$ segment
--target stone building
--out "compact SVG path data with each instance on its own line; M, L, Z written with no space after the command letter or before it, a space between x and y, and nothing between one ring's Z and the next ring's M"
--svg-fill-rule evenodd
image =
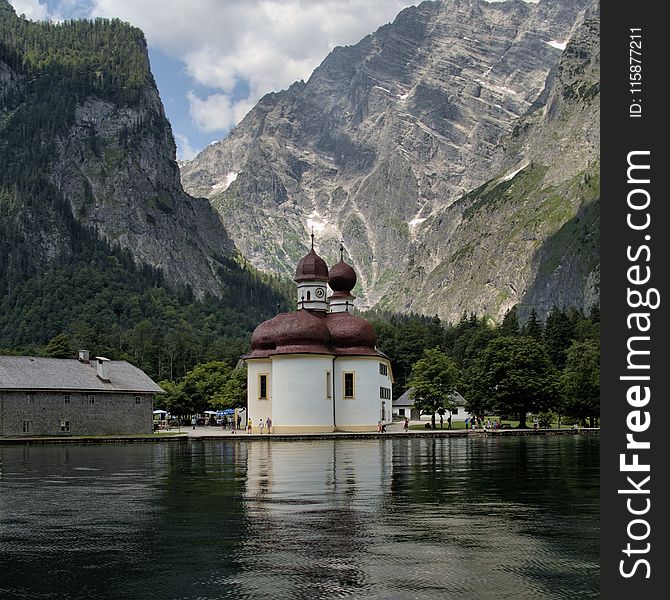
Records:
M101 357L91 360L87 351L79 351L79 359L64 359L12 356L0 356L0 436L135 434L152 433L153 396L165 392L142 371L125 361L114 361Z
M260 420L271 418L274 432L374 431L379 421L390 422L393 377L389 358L375 348L376 336L373 328L366 320L352 314L354 298L351 293L357 280L354 270L343 259L329 270L324 260L315 253L312 240L312 249L298 264L295 277L298 295L298 311L291 313L282 313L258 326L252 336L250 353L244 357L248 366L248 415L256 432ZM328 297L327 286L331 288L332 294Z

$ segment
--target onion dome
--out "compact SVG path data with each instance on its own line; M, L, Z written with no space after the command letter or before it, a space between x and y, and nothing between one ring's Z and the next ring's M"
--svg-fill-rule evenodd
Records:
M276 347L276 334L279 324L290 314L282 313L269 320L266 321L257 326L252 335L251 340L251 353L245 358L261 358L269 356Z
M377 356L381 354L375 349L376 339L376 335L372 326L364 319L351 314L347 312L330 313L326 319L330 333L330 338L331 344L338 355L342 354L363 355L373 355Z
M333 354L330 345L330 332L323 316L319 316L307 310L299 310L295 313L288 314L277 327L275 334L276 349L271 354L306 353Z
M294 281L298 282L309 281L328 281L329 277L328 268L324 260L315 253L313 247L308 254L301 259L297 266Z
M329 272L330 275L328 285L335 292L341 292L350 293L356 284L357 278L356 274L353 268L342 260L332 267Z

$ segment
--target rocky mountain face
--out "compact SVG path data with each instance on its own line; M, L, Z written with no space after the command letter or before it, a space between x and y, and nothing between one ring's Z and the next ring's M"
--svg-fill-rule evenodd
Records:
M194 195L208 197L220 214L235 244L257 268L288 275L306 249L310 230L314 228L321 253L334 261L340 239L359 275L358 293L362 304L458 318L464 308L499 316L515 302L584 304L579 278L567 283L563 273L584 274L588 260L570 265L561 255L566 243L574 243L585 223L580 211L593 215L582 195L597 196L597 136L588 119L597 118L598 89L583 86L597 73L593 31L584 29L598 9L590 0L489 3L477 0L445 0L413 6L354 46L334 49L306 82L300 81L283 92L268 94L224 140L210 146L180 169L185 190ZM588 276L594 290L598 280L592 268ZM589 144L578 142L588 128ZM543 206L544 214L530 207Z
M130 251L137 263L159 268L168 282L190 287L197 296L222 294L223 286L219 273L235 249L220 219L207 200L189 197L181 186L174 142L149 66L146 43L140 30L115 21L75 22L59 25L29 22L18 17L6 0L0 0L0 157L3 163L0 185L0 209L14 240L0 258L0 266L18 265L14 277L31 272L25 261L41 265L63 253L76 253L80 228L85 228L110 244ZM17 257L29 249L31 259Z
M190 285L198 296L208 293L220 296L221 285L216 272L222 257L233 254L234 246L220 220L207 201L190 197L183 191L176 162L176 148L156 89L152 84L145 91L140 105L132 107L120 106L107 100L91 96L76 108L74 121L67 131L56 139L56 154L50 174L52 182L65 196L78 219L110 241L130 250L137 261L161 269L171 282ZM150 136L142 130L145 123L152 123Z
M599 193L600 92L599 18L585 19L570 39L547 89L547 101L516 122L510 133L502 138L499 150L500 169L496 176L427 219L424 238L411 255L397 283L379 304L383 307L443 314L452 319L466 311L499 315L518 303L522 317L532 308L545 315L554 306L588 309L599 301Z

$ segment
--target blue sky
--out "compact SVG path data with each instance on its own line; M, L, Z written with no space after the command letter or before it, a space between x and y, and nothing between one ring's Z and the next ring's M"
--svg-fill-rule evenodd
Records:
M55 20L101 17L117 17L141 28L146 35L152 68L167 115L171 122L180 159L189 159L210 143L223 138L228 132L264 94L286 88L296 80L306 79L334 46L353 44L385 23L392 21L399 11L418 2L414 0L10 0L17 13L34 20L46 19Z

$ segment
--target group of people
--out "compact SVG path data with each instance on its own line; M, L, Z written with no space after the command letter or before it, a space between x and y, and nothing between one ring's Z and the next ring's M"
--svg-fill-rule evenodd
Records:
M267 430L267 434L272 434L272 421L270 417L267 417L265 421L261 418L258 424L259 433L263 434L265 428ZM247 424L247 433L251 435L253 428L253 422L251 418L249 418Z
M489 419L484 420L484 419L474 416L465 419L465 429L483 429L487 430L492 429L500 429L502 425L501 421L497 420L493 421L493 422Z
M239 414L236 419L231 415L229 420L228 415L223 415L219 422L212 414L209 420L209 426L215 426L220 424L224 430L229 429L234 433L241 428L242 418ZM198 420L195 415L191 419L191 424L193 429L195 431Z

